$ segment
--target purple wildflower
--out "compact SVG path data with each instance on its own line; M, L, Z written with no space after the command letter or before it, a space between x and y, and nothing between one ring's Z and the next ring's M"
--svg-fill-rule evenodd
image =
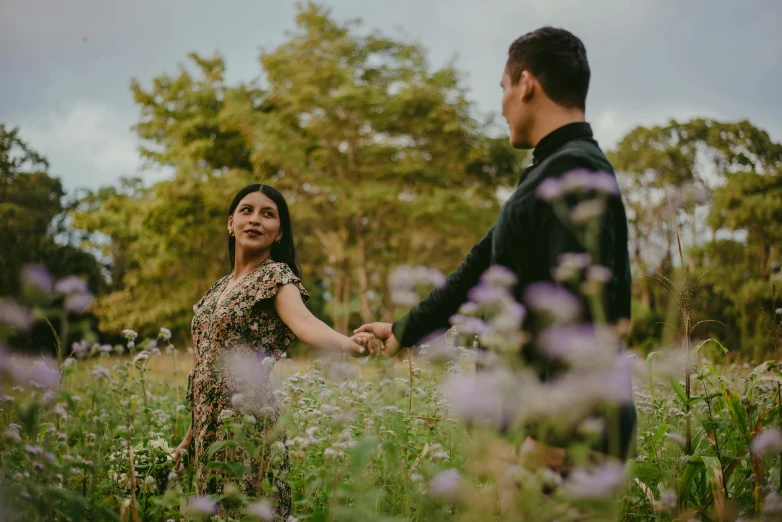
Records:
M501 265L493 265L483 273L481 280L493 286L504 288L512 288L517 282L517 277L511 270Z
M580 316L581 312L581 303L575 295L563 288L554 284L546 282L535 282L526 289L524 299L530 309L551 314L558 322L572 322Z
M593 219L600 217L605 212L605 203L599 199L590 199L579 203L570 211L570 216L574 223L579 224L584 224Z
M53 279L47 270L41 265L28 265L24 267L21 275L21 279L24 286L32 288L48 296L52 291L53 287Z
M461 491L462 477L458 470L454 469L449 469L440 473L434 477L429 487L429 495L435 498L448 502L456 503L461 499Z
M267 500L263 500L252 503L247 508L248 514L265 522L270 522L274 520L276 516L273 506Z
M618 195L620 192L619 186L615 176L606 172L595 172L583 169L568 172L562 176L562 183L566 192L579 191L596 191L611 195Z
M78 357L82 357L87 354L88 348L86 341L83 340L78 342L74 342L72 345L72 352Z
M215 513L217 506L213 500L207 497L195 497L188 502L185 509L188 514L205 517Z
M773 429L766 429L757 436L752 443L752 452L762 457L768 456L776 453L782 450L782 434L779 430L771 428Z
M587 324L549 328L541 334L540 343L544 350L553 357L583 366L612 360L621 349L621 345L616 337L610 330Z
M412 269L407 266L401 266L393 270L389 276L389 286L394 289L404 289L408 290L415 287L416 279Z
M413 269L413 273L418 284L429 285L438 288L445 284L446 279L443 273L439 270L422 266L418 266Z
M481 335L485 330L487 326L485 322L479 318L456 314L450 318L450 323L458 329L459 333L466 335Z
M560 198L564 193L564 188L560 179L556 178L547 178L537 186L537 193L538 197L546 201L552 201Z
M443 384L443 395L448 404L448 409L457 417L468 422L486 422L499 426L503 420L503 391L499 388L502 381L501 375L488 371L473 375L449 375Z
M478 304L489 305L499 304L508 300L510 296L509 292L506 289L495 286L484 281L472 288L469 292L468 296L470 300Z
M557 281L568 281L573 279L580 278L582 271L590 265L590 258L589 254L583 253L563 253L558 258L558 264L555 270L554 276Z
M56 282L53 289L58 293L67 295L89 293L86 282L81 278L74 276L69 276Z
M597 281L605 284L609 282L613 279L613 275L611 271L607 267L600 265L591 265L587 270L587 279L591 281Z
M406 291L394 289L391 293L391 299L392 303L399 306L410 307L416 306L419 302L419 297L415 292L411 291Z
M602 399L607 402L617 404L625 404L631 402L633 398L632 389L632 376L633 362L631 358L620 352L616 357L614 361L614 365L606 372L602 376L601 381L602 385L601 392Z
M10 300L0 300L0 322L8 325L20 331L25 332L31 327L34 321L33 316L31 311L18 305L14 302Z
M609 461L604 464L592 470L586 470L582 468L577 468L573 470L564 485L564 490L567 495L573 498L592 499L604 498L615 494L622 483L624 479L624 467L620 462Z
M617 180L615 176L606 172L597 172L593 181L593 185L596 190L611 195L618 196L620 193L620 188Z
M83 293L71 294L66 297L64 305L66 311L76 314L81 314L93 303L93 295L87 292L88 293Z
M9 374L14 381L20 385L30 385L36 388L43 389L56 388L59 384L60 375L56 362L49 359L40 358L31 364L27 361L11 360L9 364Z

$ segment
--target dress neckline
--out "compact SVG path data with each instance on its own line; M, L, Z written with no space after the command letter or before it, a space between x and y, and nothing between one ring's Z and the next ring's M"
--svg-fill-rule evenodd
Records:
M217 293L217 296L214 307L212 311L212 316L214 316L217 310L225 301L229 297L227 293L224 297L225 286L233 275L233 271L222 278L216 289ZM232 288L228 290L228 293L233 292L248 279L248 277L267 265L268 263L273 262L272 258L270 257L260 265L245 275L240 279L237 282Z

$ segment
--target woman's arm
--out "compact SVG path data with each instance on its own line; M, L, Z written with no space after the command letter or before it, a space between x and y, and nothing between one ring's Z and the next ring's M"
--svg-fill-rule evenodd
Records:
M336 332L316 317L306 308L299 291L294 284L289 283L280 287L274 300L275 310L280 318L300 340L315 347L326 350L346 352L354 356L368 355L367 349L345 336Z
M172 455L174 464L178 462L181 456L181 450L186 450L190 444L191 440L192 432L192 423L191 423L183 440L177 447L174 451Z

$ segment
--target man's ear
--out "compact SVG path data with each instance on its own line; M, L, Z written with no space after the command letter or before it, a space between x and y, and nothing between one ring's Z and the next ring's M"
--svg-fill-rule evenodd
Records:
M537 86L537 80L528 70L523 70L519 80L519 96L522 101L527 102L534 96Z

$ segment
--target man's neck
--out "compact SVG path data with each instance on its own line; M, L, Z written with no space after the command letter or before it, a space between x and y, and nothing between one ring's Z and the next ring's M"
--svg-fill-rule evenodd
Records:
M567 109L560 106L554 106L554 107L543 109L537 114L535 127L531 132L531 142L535 148L541 140L548 135L559 128L571 123L580 122L585 122L585 115L583 111L576 109Z

